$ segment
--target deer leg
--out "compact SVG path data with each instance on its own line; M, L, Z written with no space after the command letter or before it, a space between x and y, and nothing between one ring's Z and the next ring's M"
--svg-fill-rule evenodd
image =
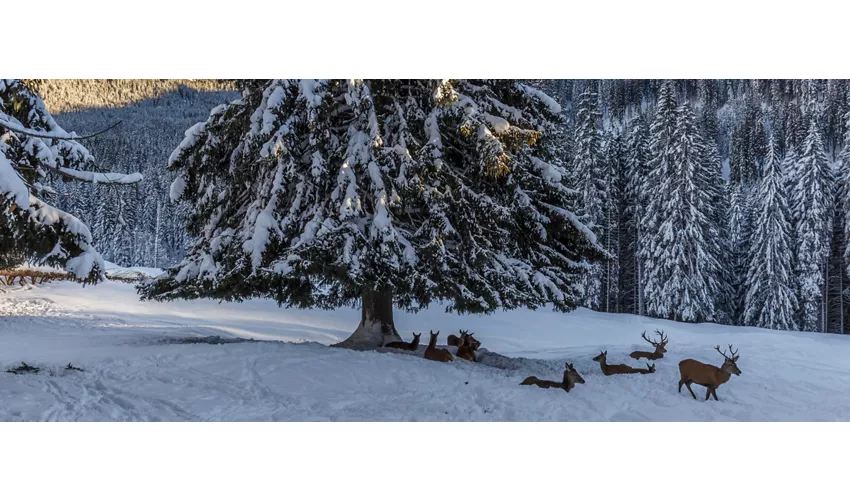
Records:
M715 401L719 401L716 392L716 388L712 388L711 391L713 396L715 400Z
M713 390L713 389L710 385L707 389L705 400L708 400Z
M678 392L681 393L681 389L684 383L683 379L682 381L681 379L678 384Z
M695 400L697 399L695 395L695 394L691 388L691 381L686 381L685 383L688 390L691 394L692 396Z

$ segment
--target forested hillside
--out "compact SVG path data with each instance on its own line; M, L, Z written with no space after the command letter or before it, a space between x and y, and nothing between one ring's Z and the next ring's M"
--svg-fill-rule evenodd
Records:
M847 332L847 248L848 172L850 168L848 80L606 80L598 81L536 81L563 105L570 127L569 159L576 184L585 198L583 213L614 258L593 272L586 304L600 311L628 312L689 321L709 321L811 331Z
M67 130L81 133L101 130L121 119L121 124L105 133L85 141L86 146L100 165L116 172L141 172L144 176L143 181L133 186L100 185L57 181L58 207L80 217L90 228L97 248L106 260L125 266L143 266L164 267L175 263L184 255L185 223L181 206L168 201L168 187L174 177L165 168L169 155L183 137L185 130L195 123L205 119L211 108L237 97L232 82L208 80L43 80L26 82L38 91L58 123Z

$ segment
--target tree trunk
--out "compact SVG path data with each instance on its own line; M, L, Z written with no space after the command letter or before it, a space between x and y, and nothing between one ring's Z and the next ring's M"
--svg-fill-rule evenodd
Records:
M358 349L372 349L380 347L389 342L402 340L395 328L393 317L392 290L383 289L378 291L364 290L362 297L362 318L359 326L347 340L332 346Z

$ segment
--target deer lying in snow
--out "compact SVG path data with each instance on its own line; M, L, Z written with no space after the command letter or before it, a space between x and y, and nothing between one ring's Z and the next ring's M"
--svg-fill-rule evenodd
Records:
M652 360L662 359L664 355L667 352L666 347L668 340L662 330L660 333L657 329L655 333L660 336L660 341L655 342L646 337L646 332L642 332L642 338L651 344L655 348L654 352L640 351L635 351L630 354L630 358L637 359L646 358Z
M478 350L481 344L477 339L474 339L473 334L469 334L467 330L460 330L460 337L453 334L447 337L447 345L452 346L459 346L459 342L461 337L466 337L467 343L471 346L473 350Z
M469 341L470 337L464 333L462 333L461 338L458 340L457 349L455 356L459 358L474 362L476 361L476 358L473 345L471 345Z
M527 378L519 385L535 385L541 388L560 388L568 392L577 384L583 384L586 382L575 369L572 364L565 363L565 370L562 382L558 382L538 379L537 377L533 376Z
M448 362L453 361L453 357L449 351L443 348L437 348L436 345L439 332L430 331L430 338L429 343L424 353L424 358L433 361Z
M647 374L655 372L655 366L647 364L647 369L639 368L634 368L624 364L608 365L606 361L607 357L607 351L603 351L597 356L593 358L593 361L599 362L603 374L607 376L618 374L633 374L631 373Z
M419 345L420 341L421 333L419 334L412 332L414 338L412 342L405 342L401 341L391 342L383 346L387 348L392 348L405 350L410 351L416 351Z
M731 356L727 356L725 351L721 352L718 344L715 348L720 354L724 356L725 360L722 366L718 367L700 362L693 359L688 359L684 360L679 363L679 369L681 377L678 386L678 392L681 393L681 386L685 385L694 398L697 399L690 386L693 382L707 388L705 401L712 395L717 402L716 388L730 379L732 374L740 376L742 371L737 367L736 363L739 357L737 351L733 351L732 345L728 345Z

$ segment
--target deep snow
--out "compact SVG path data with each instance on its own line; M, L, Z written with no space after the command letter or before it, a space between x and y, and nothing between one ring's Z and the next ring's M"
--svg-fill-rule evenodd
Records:
M567 314L544 310L503 312L484 317L447 314L438 306L415 315L396 312L397 327L407 341L411 331L424 331L423 347L430 329L441 331L441 341L460 328L472 330L484 348L518 360L484 355L479 365L460 360L445 365L398 352L358 352L326 347L345 338L359 323L359 311L345 309L335 311L283 309L266 300L219 304L213 301L155 303L139 301L131 284L108 281L94 287L58 282L35 287L14 287L0 297L0 420L80 420L251 421L256 420L337 421L577 421L700 421L723 420L762 421L850 421L850 336L777 331L706 324L684 324L627 315L597 313L583 309ZM694 401L686 390L677 394L678 361L688 357L719 365L723 359L712 347L730 343L740 350L739 368L744 372L716 390L721 401L702 401L706 390L693 386L700 400ZM656 374L604 377L591 357L607 349L609 362L643 366L627 357L633 349L651 350L639 334L662 328L671 338L666 358L656 361ZM572 362L587 382L568 393L517 385L528 375L560 381L564 361ZM42 368L39 374L15 375L4 371L23 362ZM222 337L216 345L196 342L206 336ZM85 372L63 370L69 362ZM243 342L247 339L284 342Z

